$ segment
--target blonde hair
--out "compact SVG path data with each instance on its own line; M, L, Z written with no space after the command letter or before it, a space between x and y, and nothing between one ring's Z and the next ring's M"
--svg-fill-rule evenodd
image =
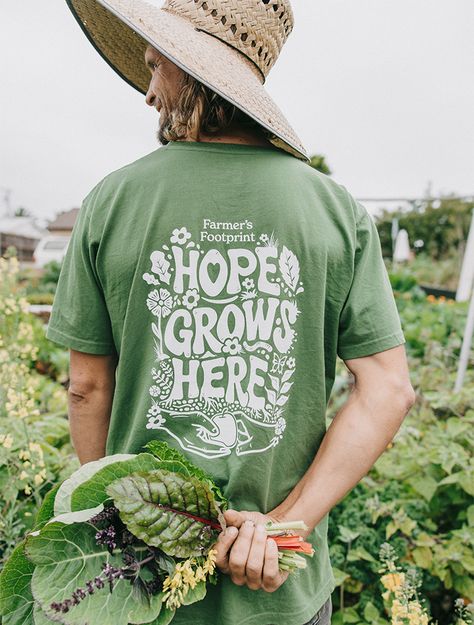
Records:
M161 143L165 144L171 141L175 141L187 137L198 142L201 134L212 135L221 133L233 123L262 134L268 139L274 135L238 108L189 74L185 72L177 101L172 111L168 112L165 122L160 129L159 136Z

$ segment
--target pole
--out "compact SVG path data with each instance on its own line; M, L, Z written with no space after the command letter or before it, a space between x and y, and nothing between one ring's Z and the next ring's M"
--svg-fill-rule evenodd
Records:
M474 290L473 290L469 307L467 320L465 328L459 363L454 391L456 393L460 391L463 385L465 373L468 365L474 330Z
M456 295L456 301L468 301L470 297L472 288L474 281L474 212L473 210L471 221L463 262Z

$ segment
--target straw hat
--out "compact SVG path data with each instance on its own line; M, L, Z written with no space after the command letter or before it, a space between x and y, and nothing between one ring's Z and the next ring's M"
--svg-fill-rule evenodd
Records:
M300 140L279 108L269 95L263 85L294 25L293 11L289 0L166 0L161 8L142 0L65 0L87 37L101 55L122 78L143 94L147 92L150 76L144 61L145 49L149 43L179 67L235 105L272 133L271 143L305 161L309 158Z

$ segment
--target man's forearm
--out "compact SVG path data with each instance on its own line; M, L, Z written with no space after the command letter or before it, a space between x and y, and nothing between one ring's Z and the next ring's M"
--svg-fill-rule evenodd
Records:
M68 394L69 419L71 436L73 444L81 464L102 458L105 454L107 436L108 432L113 396L113 389L96 389L84 395L75 394L70 390Z
M311 531L345 494L354 487L369 470L393 438L414 402L410 394L374 390L369 394L362 394L355 387L347 401L333 420L310 467L285 500L270 513L278 517L289 519L303 519Z

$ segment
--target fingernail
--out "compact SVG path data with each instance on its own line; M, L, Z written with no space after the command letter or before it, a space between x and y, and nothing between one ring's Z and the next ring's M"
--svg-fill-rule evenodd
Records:
M266 530L265 529L263 524L257 524L256 527L256 531L260 533L262 533Z
M238 533L238 529L234 526L228 526L225 531L225 534L228 536L232 537L232 536L237 534Z
M245 523L246 526L249 527L253 526L254 524L255 523L251 520L246 520Z

